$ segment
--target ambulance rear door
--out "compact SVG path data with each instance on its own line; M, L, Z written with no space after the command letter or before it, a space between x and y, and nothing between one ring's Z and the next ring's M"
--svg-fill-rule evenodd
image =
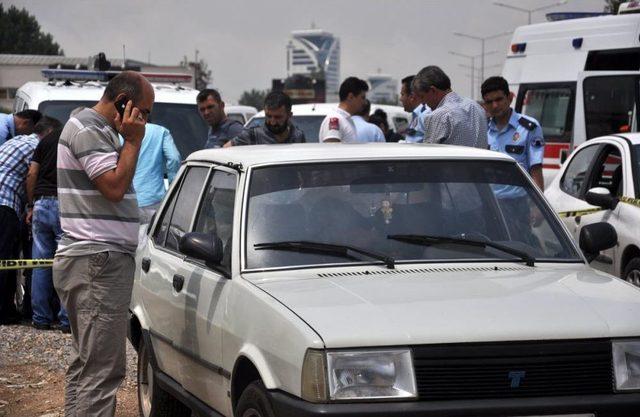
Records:
M573 144L574 149L586 140L612 134L634 132L638 132L638 114L637 110L640 93L640 71L583 71L578 74L576 93L576 99Z

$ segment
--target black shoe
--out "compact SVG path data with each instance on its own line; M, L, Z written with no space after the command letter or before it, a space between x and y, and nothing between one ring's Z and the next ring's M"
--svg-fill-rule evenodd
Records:
M40 324L33 322L32 323L32 327L33 327L38 330L51 330L51 328L52 328L50 324Z
M12 325L19 324L21 320L19 316L15 315L16 316L11 316L3 318L0 319L0 325Z
M70 326L68 325L59 325L58 329L61 333L65 334L69 334L71 333Z

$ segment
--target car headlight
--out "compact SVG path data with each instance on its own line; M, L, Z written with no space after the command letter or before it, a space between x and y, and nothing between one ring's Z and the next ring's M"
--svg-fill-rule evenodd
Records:
M627 341L614 341L612 344L613 359L616 384L616 390L621 391L640 390L640 340L629 340Z
M411 352L409 349L387 349L383 350L337 351L327 351L325 359L325 352L308 350L302 374L302 395L304 399L316 402L331 400L404 399L417 397L417 392Z

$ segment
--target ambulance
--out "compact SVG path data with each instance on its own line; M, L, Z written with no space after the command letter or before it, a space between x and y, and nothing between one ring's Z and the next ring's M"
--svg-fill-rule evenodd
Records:
M587 140L604 135L638 131L638 114L637 109L640 87L640 14L632 13L640 10L640 2L630 2L620 9L625 12L617 15L558 13L548 15L553 21L519 27L515 30L503 70L503 76L510 84L510 89L515 94L514 109L538 120L542 126L546 144L543 164L545 183L550 183L571 151Z

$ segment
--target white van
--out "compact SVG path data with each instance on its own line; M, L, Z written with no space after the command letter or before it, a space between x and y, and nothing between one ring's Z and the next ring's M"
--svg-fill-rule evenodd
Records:
M65 124L71 111L80 106L91 107L101 98L109 78L113 76L115 72L75 70L43 70L43 77L49 81L34 81L26 83L18 89L14 103L14 112L30 109L38 110L44 114L55 118ZM181 156L185 158L192 152L202 149L207 137L207 126L198 113L196 102L198 90L180 85L190 81L191 75L185 74L160 74L142 73L154 86L155 100L152 114L149 121L163 126L170 130Z
M251 106L239 105L225 105L225 112L228 118L238 121L244 125L249 120L256 115L258 111L255 107Z
M304 131L307 142L318 142L319 132L320 126L326 115L337 107L339 103L314 103L312 104L301 104L292 106L293 120L294 125ZM379 108L387 113L389 128L397 132L403 132L409 124L412 115L399 106L371 104L371 114ZM261 111L247 123L246 127L251 127L264 124L265 112Z
M544 164L545 182L549 183L571 151L586 140L609 134L637 131L637 118L638 88L640 80L640 15L636 14L574 18L565 15L565 20L522 26L515 30L502 74L510 84L511 90L516 94L515 107L516 111L532 116L541 123L546 141Z

